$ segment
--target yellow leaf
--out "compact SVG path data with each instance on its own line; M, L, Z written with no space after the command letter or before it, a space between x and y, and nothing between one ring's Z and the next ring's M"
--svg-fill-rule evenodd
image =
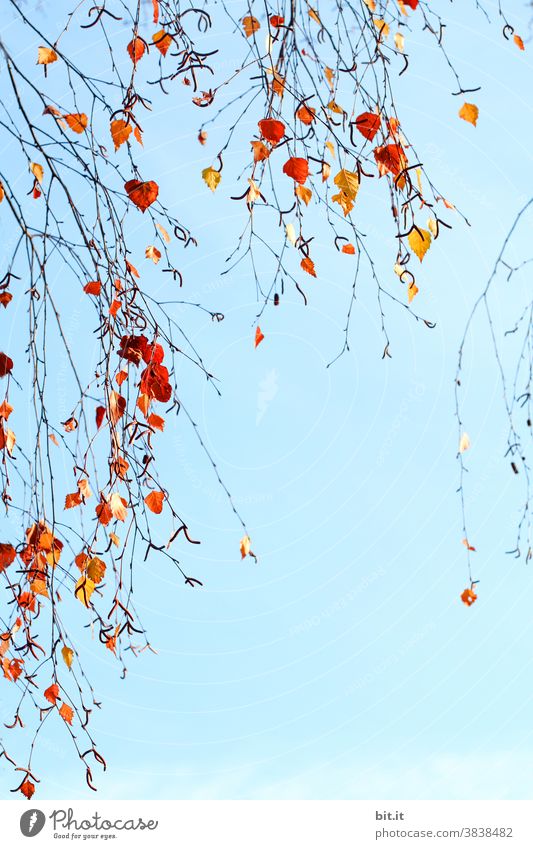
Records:
M412 250L417 256L421 262L429 248L431 243L431 234L426 230L413 227L408 236L408 241Z
M73 660L74 654L73 650L65 645L62 649L61 653L64 661L69 670L71 669Z
M221 178L221 174L217 171L211 166L202 170L202 177L205 182L210 189L214 192L218 186L220 182Z
M75 587L74 594L77 599L86 607L89 608L89 602L95 587L95 583L85 575L82 575L77 582Z
M463 453L469 449L471 445L470 439L467 433L465 431L461 436L459 444L459 453Z
M295 188L295 193L307 206L311 200L312 194L312 190L302 185L297 185Z
M382 19L373 19L373 22L380 35L380 38L386 38L390 32L390 28L388 24Z
M349 214L354 207L353 203L345 193L342 191L332 196L332 201L337 203L342 207L345 218Z
M30 162L29 167L30 172L34 175L35 178L41 185L43 180L44 175L44 171L43 166L37 163Z
M334 183L351 201L355 201L359 188L359 179L357 174L344 169L341 169L334 178Z
M476 126L479 115L479 109L476 105L465 102L459 111L459 117L468 122Z
M58 60L58 56L56 52L51 48L40 46L38 49L38 55L37 64L42 64L46 65L54 62Z
M333 144L330 140L329 140L325 142L325 145L328 150L333 158L335 158L335 150Z
M334 72L330 67L326 67L324 71L327 80L331 90L333 90L333 86Z
M418 294L419 290L414 281L413 281L409 283L407 292L408 296L408 299L409 305L417 294Z
M343 108L338 104L337 104L335 100L331 100L327 105L327 108L331 111L336 114L343 114L344 112Z
M402 33L397 32L394 37L394 42L397 49L398 50L402 52L404 51L404 47L405 39Z

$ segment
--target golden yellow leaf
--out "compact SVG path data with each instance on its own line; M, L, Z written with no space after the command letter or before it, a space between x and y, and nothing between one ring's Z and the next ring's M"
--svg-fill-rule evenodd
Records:
M380 35L380 39L388 36L390 32L390 28L388 24L382 19L373 19L373 22Z
M75 587L74 594L77 599L86 607L89 608L89 602L95 587L95 583L85 575L82 575L77 582Z
M43 179L44 175L44 171L43 166L37 163L30 162L29 167L30 172L33 174L38 183L42 184Z
M310 7L308 11L309 17L321 26L321 22L320 18L318 14L314 9Z
M474 104L467 103L465 102L459 111L459 117L468 122L476 126L479 115L479 108Z
M357 173L349 171L345 169L341 169L334 178L334 183L351 201L355 201L359 188L359 179Z
M221 176L220 172L216 171L212 166L202 170L202 177L207 186L214 192L218 186L221 180Z
M64 661L69 670L71 669L74 655L73 649L68 647L64 645L61 652Z
M106 564L102 560L97 557L92 557L87 564L87 576L95 585L101 582L105 576L106 568Z
M325 146L328 150L333 158L335 158L335 151L333 143L329 140L325 141Z
M403 34L397 32L394 37L394 42L397 49L398 50L402 52L404 51L405 38L404 38Z
M345 218L349 214L354 207L353 203L350 198L342 191L332 196L332 201L337 203L342 207Z
M409 305L417 294L418 294L419 290L414 281L411 281L408 286L407 292L408 296L408 299Z
M114 143L115 151L118 150L121 145L126 142L132 131L132 126L122 119L118 119L111 122L110 128L111 135Z
M429 248L431 243L431 234L426 230L413 227L408 236L408 241L411 248L421 262Z

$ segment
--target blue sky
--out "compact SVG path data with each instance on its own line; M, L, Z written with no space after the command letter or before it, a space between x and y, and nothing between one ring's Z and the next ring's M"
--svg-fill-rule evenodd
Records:
M289 298L261 319L265 340L254 352L251 332L257 310L254 282L245 263L230 276L219 276L244 219L242 206L229 202L239 161L258 116L252 115L214 197L199 178L217 142L207 151L196 144L197 120L190 108L168 100L163 133L160 116L145 120L145 153L137 157L145 174L156 171L166 198L199 238L199 248L182 256L186 296L226 313L220 325L183 310L192 336L221 383L222 398L184 373L184 394L248 526L260 564L239 561L239 529L191 432L183 424L162 436L169 486L182 495L189 526L203 545L182 549L188 572L205 581L202 591L187 591L163 562L138 563L137 606L158 654L131 658L127 680L121 682L117 666L86 635L87 667L103 707L93 718L93 732L110 766L97 780L101 798L529 798L533 792L531 574L526 565L503 554L512 547L520 500L519 484L504 461L505 419L485 328L476 326L467 354L463 384L465 421L471 440L467 496L480 600L468 611L458 598L467 581L458 496L453 386L458 345L470 307L485 281L501 241L519 207L530 194L531 58L503 40L499 24L488 25L481 14L445 5L450 49L465 80L483 89L474 96L481 115L476 129L457 118L460 101L449 94L455 84L424 37L414 34L410 71L398 84L399 113L434 181L464 211L472 227L453 217L454 229L433 245L420 272L417 310L438 324L431 332L391 305L386 305L392 359L385 360L373 285L366 279L353 319L350 350L331 369L325 367L340 349L351 282L345 268L352 259L333 253L328 232L318 233L315 255L319 278L308 286L310 306ZM84 798L90 794L60 722L43 734L34 767L43 780L40 798ZM376 193L359 210L382 271L394 262L394 240L387 226L387 207ZM529 286L525 274L510 285L499 279L495 297L504 325ZM14 778L1 764L0 792L7 797ZM528 255L525 229L516 241L517 257ZM0 689L1 718L10 716L6 687ZM519 8L516 29L527 34L527 11ZM96 44L80 40L80 60ZM77 306L69 317L76 327Z

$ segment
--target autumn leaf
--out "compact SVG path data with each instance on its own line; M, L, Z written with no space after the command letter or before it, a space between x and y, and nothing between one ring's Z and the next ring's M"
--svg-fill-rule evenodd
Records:
M285 228L287 239L294 247L296 243L296 234L294 226L292 223L288 223Z
M302 259L300 264L302 269L307 273L312 276L316 278L317 277L314 264L310 257L306 257Z
M70 509L81 504L82 500L79 492L74 493L66 494L64 508L66 509Z
M155 222L156 227L160 233L165 243L169 244L171 240L171 238L168 232L167 231L159 222Z
M271 27L278 28L284 25L284 20L285 20L283 16L276 15L272 15L269 20L270 20Z
M307 206L312 198L312 193L311 189L303 185L298 184L295 188L295 192L296 196L302 200Z
M259 141L251 141L251 145L253 152L254 162L258 162L262 161L266 159L270 156L270 151L263 142Z
M108 412L111 423L116 424L124 414L126 407L126 399L114 390L109 393L109 407Z
M95 415L96 425L97 429L99 429L103 421L104 417L106 413L105 407L101 406L96 407Z
M72 416L64 422L62 422L63 427L66 432L72 432L78 428L78 422L75 417Z
M145 182L133 179L125 183L124 188L130 199L143 213L150 205L154 203L157 198L159 192L159 188L156 182L150 181Z
M89 602L95 588L95 583L85 575L82 575L78 580L75 586L74 595L86 608L89 608Z
M7 420L12 412L14 408L5 400L0 405L0 419Z
M390 28L388 24L382 19L374 19L373 21L374 25L378 31L380 40L383 38L387 38L390 32Z
M407 288L408 302L410 304L416 296L418 294L419 290L414 281L410 281Z
M248 535L244 535L240 541L240 548L241 558L243 559L250 554L251 546L251 541Z
M7 308L13 297L12 294L6 291L4 291L0 293L0 304L5 308Z
M106 565L99 557L93 557L88 561L86 569L87 576L95 585L101 583L105 575L106 569Z
M16 552L14 546L8 543L0 543L0 574L10 565L14 562L16 556Z
M72 725L74 714L73 708L64 702L59 709L59 714L67 724Z
M64 118L72 131L80 135L85 130L88 124L88 119L86 114L82 113L64 114Z
M309 8L308 10L308 14L310 18L316 22L319 26L322 26L320 18L318 14L313 8Z
M374 156L377 164L380 177L388 173L398 176L406 167L408 162L407 157L401 145L397 144L389 144L374 148Z
M461 595L461 599L464 604L470 607L477 600L477 596L472 588L466 588Z
M260 27L260 23L255 17L251 16L245 16L242 20L242 24L244 32L247 38L251 37Z
M468 450L471 446L471 442L469 436L465 431L460 437L459 446L459 453L463 453Z
M309 165L306 159L298 157L292 157L283 165L283 172L298 183L302 184L306 182L309 172Z
M254 347L257 348L258 346L263 340L265 338L259 326L256 327L254 342Z
M69 670L71 669L74 657L74 653L73 649L64 645L61 651L62 657L64 662Z
M47 701L54 705L55 705L59 696L59 687L57 683L53 684L44 691L44 696Z
M351 243L347 243L342 245L341 252L345 254L354 255L356 251L354 245Z
M477 121L479 116L479 108L475 104L467 103L465 102L458 112L459 117L475 126L477 125Z
M52 63L58 60L58 56L56 52L51 48L43 46L39 46L38 49L38 53L37 64L47 65Z
M147 420L149 425L155 429L162 431L164 430L165 422L164 418L154 413L151 413Z
M4 377L11 373L14 365L13 360L7 355L1 352L0 353L0 378Z
M164 57L171 46L173 41L170 35L162 29L152 35L153 42Z
M476 550L476 548L470 545L468 539L464 538L462 541L462 543L467 549L469 551L475 552Z
M160 514L162 512L164 499L165 497L163 492L159 491L152 491L144 498L144 502L150 511L156 514Z
M125 521L127 514L127 502L122 498L118 492L115 492L111 494L109 501L109 506L113 517L118 520Z
M397 32L394 36L394 41L396 48L401 52L405 51L404 50L405 44L405 39L404 35L399 32Z
M156 265L160 261L161 257L161 252L153 245L151 245L146 248L145 253L145 257L152 260Z
M35 786L27 777L21 785L20 788L21 793L30 801L35 792Z
M365 112L359 115L355 120L355 124L358 131L366 138L371 141L372 141L380 128L381 124L381 118L377 113Z
M88 499L92 496L92 492L90 487L89 482L86 478L80 478L78 481L78 490L84 499Z
M262 137L273 144L278 144L285 134L285 126L282 122L275 119L263 119L258 122L258 126Z
M138 37L134 37L127 46L127 51L133 63L135 64L141 59L145 52L146 46L143 40Z
M355 201L359 188L359 179L357 173L351 172L345 169L341 169L334 178L334 183L351 201Z
M83 291L87 294L98 296L101 291L101 281L90 281L83 287Z
M523 40L518 34L514 34L513 39L513 40L515 44L520 50L524 51L526 49L525 48Z
M44 176L44 171L43 166L38 163L30 162L29 165L29 169L39 184L42 184Z
M413 227L408 236L408 242L411 248L421 263L430 246L432 237L429 231L419 228Z
M296 112L296 118L306 125L311 125L315 119L316 115L316 111L314 108L304 104Z
M221 179L221 173L211 166L202 170L202 177L207 186L214 192L218 186Z
M110 127L111 135L114 143L115 151L118 150L121 145L127 141L132 131L132 126L122 119L116 119L111 122Z

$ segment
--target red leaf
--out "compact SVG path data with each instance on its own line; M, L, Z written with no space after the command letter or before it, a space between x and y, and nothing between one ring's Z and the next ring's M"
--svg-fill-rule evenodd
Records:
M143 357L147 346L147 338L143 335L138 336L132 335L128 336L126 335L121 338L120 347L118 351L118 355L123 358L136 365L138 365Z
M15 548L11 544L7 543L0 543L0 574L15 560L16 554Z
M381 125L381 119L378 114L369 112L364 112L355 119L355 124L358 131L366 138L371 141L373 140Z
M272 27L277 28L284 25L284 17L282 16L276 15L272 15L270 18L270 23Z
M283 172L298 183L302 184L306 182L309 172L309 168L308 161L305 159L297 157L292 157L283 165Z
M4 377L12 371L14 363L12 359L7 355L0 352L0 377Z
M398 176L407 165L407 157L401 145L397 144L390 144L375 148L374 155L377 163L380 176L384 176L388 172L392 173L394 176Z
M98 406L96 409L96 423L97 429L99 429L103 421L104 417L106 413L106 410L104 406Z
M156 182L150 181L145 182L133 179L125 183L124 188L131 201L143 212L157 199L159 188Z
M265 338L259 326L258 327L257 325L255 334L254 347L257 348L258 346L263 340Z
M263 119L258 122L259 129L261 134L265 139L273 144L277 144L281 140L285 133L285 125L280 121L273 119Z
M101 281L91 281L84 286L84 292L88 294L98 296L101 291Z

